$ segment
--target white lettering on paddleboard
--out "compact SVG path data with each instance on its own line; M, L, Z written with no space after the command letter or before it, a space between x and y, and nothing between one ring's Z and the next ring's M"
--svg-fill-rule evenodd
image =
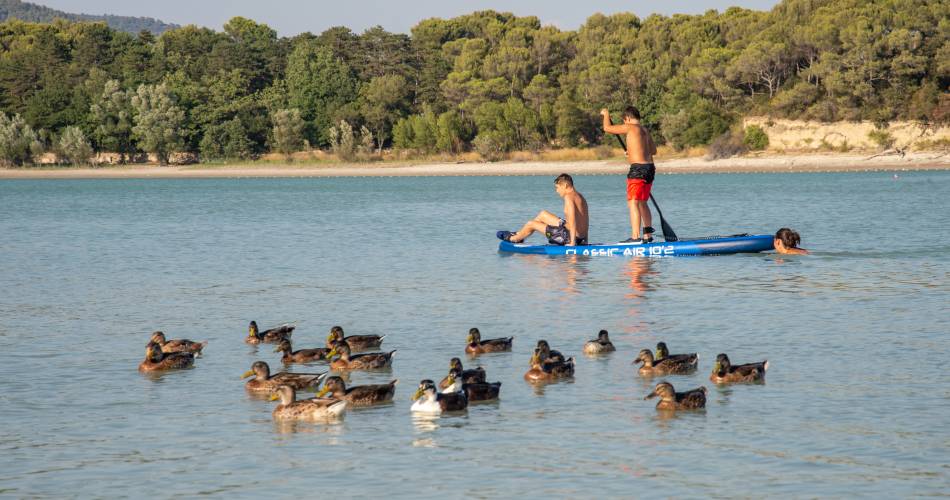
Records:
M638 247L619 249L621 248L603 248L585 249L580 252L580 255L587 256L612 256L617 255L642 257L647 256L666 256L675 255L674 247L671 245L666 246ZM575 248L567 248L564 255L579 255L578 250Z

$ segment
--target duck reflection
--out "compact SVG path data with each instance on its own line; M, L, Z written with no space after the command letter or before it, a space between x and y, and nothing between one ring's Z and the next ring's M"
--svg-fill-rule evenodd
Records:
M320 422L289 420L274 420L273 423L275 432L282 435L303 434L324 434L328 437L324 444L331 445L340 444L339 437L343 436L345 428L343 421Z

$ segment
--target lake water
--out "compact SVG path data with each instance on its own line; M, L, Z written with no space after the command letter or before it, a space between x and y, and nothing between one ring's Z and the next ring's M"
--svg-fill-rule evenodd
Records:
M785 496L878 496L945 495L950 489L950 380L945 364L950 348L950 172L877 173L659 175L654 194L680 236L772 232L785 225L799 230L812 256L747 255L649 259L514 256L497 253L496 229L514 229L542 208L561 211L550 177L0 181L0 389L0 495L105 497L197 495L255 497L300 495L452 497L479 496L567 497L780 495ZM339 323L349 334L388 333L384 348L398 349L392 373L353 373L353 385L399 379L394 405L349 411L342 424L274 424L271 403L247 397L240 376L257 359L281 366L270 345L251 347L242 341L252 318L263 326L298 320L294 349L321 346L330 327ZM427 420L410 416L410 398L421 378L441 379L454 355L503 384L499 403L470 407L466 414ZM709 399L706 411L663 416L644 397L656 382L640 379L631 363L637 352L662 340L677 352L699 352L701 366L695 375L666 377L679 391L707 385ZM623 177L586 175L575 182L590 203L592 240L616 241L628 236ZM136 372L150 332L159 328L171 337L211 341L194 369L151 378ZM535 388L522 380L534 343L541 338L578 361L574 381ZM727 352L734 363L771 360L766 385L715 387L706 379L718 352ZM514 352L471 359L463 355L466 332L476 325L486 338L515 335ZM607 328L618 351L599 360L582 356L582 343ZM318 363L293 370L323 371Z

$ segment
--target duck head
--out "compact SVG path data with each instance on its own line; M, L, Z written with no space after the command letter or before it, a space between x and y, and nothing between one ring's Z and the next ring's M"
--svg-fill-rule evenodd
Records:
M447 383L446 388L442 391L447 392L459 392L462 388L462 370L459 368L452 368L449 372L447 378Z
M530 362L530 366L532 369L536 369L540 368L542 359L540 349L536 348L533 352Z
M253 376L258 380L267 380L270 376L269 367L267 363L262 361L257 361L252 364L251 369L244 373L241 378L244 379Z
M333 326L330 330L327 339L328 346L329 345L339 341L343 341L344 337L344 333L342 327L338 326Z
M550 346L546 340L539 340L536 347L542 360L548 358L550 355Z
M639 353L637 357L632 363L635 364L639 362L643 363L643 367L647 368L651 368L655 360L653 355L651 351L647 349L642 349Z
M271 402L280 399L281 405L287 405L293 403L296 399L295 390L291 387L284 385L280 385L277 389L270 397Z
M666 382L662 382L657 384L654 390L648 395L644 398L645 400L650 399L654 397L659 397L663 401L675 401L675 391L672 385Z
M460 358L452 358L449 365L450 371L456 369L458 369L460 372L464 370Z
M424 397L427 400L435 400L437 396L437 392L435 383L432 380L426 379L421 381L415 393L413 394L412 399L414 401Z
M466 341L470 344L477 344L481 342L480 332L478 328L470 328L468 336Z
M727 372L731 366L728 356L723 353L717 354L717 357L713 369L713 373L720 373Z
M248 332L248 337L258 337L259 330L256 321L252 321L249 323Z
M669 351L665 343L666 342L659 342L656 346L656 360L660 360L669 357Z
M146 347L146 360L150 362L159 362L163 359L164 355L161 348L158 344L153 342L149 342Z
M335 397L342 397L346 392L345 382L338 376L333 376L326 379L324 386L316 395L316 397L323 397L328 394L331 394Z
M338 341L333 344L331 349L329 353L327 354L326 359L330 362L335 356L339 355L341 360L348 362L351 351L349 346L346 342Z
M608 331L606 330L600 330L598 334L598 341L601 343L607 343L609 342Z
M155 343L161 346L166 343L166 339L164 333L161 331L156 331L151 335L150 342Z
M292 351L292 346L289 340L285 339L279 342L275 348L273 352L280 352L286 354L290 354Z

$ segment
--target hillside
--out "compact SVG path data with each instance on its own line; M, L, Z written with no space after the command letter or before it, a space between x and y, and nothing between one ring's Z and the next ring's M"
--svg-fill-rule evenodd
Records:
M73 21L104 21L110 27L116 30L135 34L145 30L157 35L179 26L148 17L135 17L108 15L96 15L68 13L43 6L18 0L0 0L0 22L12 18L32 22L50 22L57 18Z

